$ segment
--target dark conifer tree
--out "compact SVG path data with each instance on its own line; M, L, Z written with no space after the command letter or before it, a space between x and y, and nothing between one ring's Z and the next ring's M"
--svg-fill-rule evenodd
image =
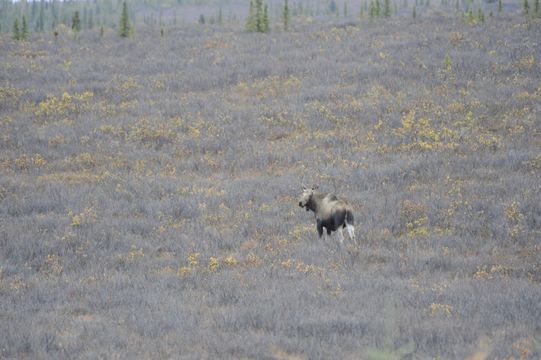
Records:
M329 6L328 8L330 13L334 13L333 14L337 12L338 10L337 6L334 0L331 0L330 4L329 2Z
M264 5L262 0L255 0L255 4L252 0L250 0L249 12L248 17L246 24L246 30L252 32L267 32L269 29L268 13L268 9L266 4Z
M13 26L13 32L12 36L14 40L18 40L17 41L21 39L20 29L19 24L19 20L16 18L15 18Z
M124 1L122 6L122 10L119 27L119 35L124 38L126 38L130 36L132 31L132 28L130 22L127 4L126 5L126 1Z
M256 27L256 31L258 32L262 32L263 9L263 4L262 0L255 0L255 15L256 19L255 21Z
M523 5L523 11L524 15L528 15L529 13L529 5L528 0L524 0Z
M20 34L21 40L27 40L28 38L28 27L26 19L27 18L23 15L22 19L21 36Z
M285 0L284 2L283 15L283 21L284 31L286 31L287 32L289 28L289 13L288 0Z
M481 23L484 23L485 22L485 18L484 13L481 8L479 8L478 13L478 18Z
M80 18L79 13L78 11L75 11L72 17L71 27L73 31L75 31L77 34L81 29L81 22Z
M384 11L383 13L384 17L389 17L391 16L390 1L388 0L384 0Z
M249 32L253 32L257 31L256 22L256 16L254 4L253 0L250 0L249 5L249 11L247 20L246 25L246 30Z
M262 28L262 32L269 32L270 28L268 14L268 7L266 3L265 3L263 11Z

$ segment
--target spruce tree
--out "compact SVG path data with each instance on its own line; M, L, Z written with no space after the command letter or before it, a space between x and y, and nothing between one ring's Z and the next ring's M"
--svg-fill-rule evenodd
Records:
M412 14L413 19L415 19L417 15L416 12L416 7L414 4Z
M269 31L268 9L268 7L266 3L265 2L262 15L261 28L260 32L264 32L265 33Z
M375 0L371 0L369 8L369 15L371 20L375 17L376 11L376 9L374 1Z
M21 39L20 29L19 26L19 22L17 18L15 18L13 28L13 36L12 34L13 39L18 41L19 40Z
M484 13L481 8L479 8L478 13L478 18L481 23L484 23L485 22L485 18Z
M129 17L128 8L126 2L127 1L124 1L122 6L122 10L119 27L119 35L124 38L130 37L132 30Z
M255 14L256 20L255 18L256 30L258 32L262 32L263 9L263 5L262 0L255 0Z
M467 14L468 14L468 22L472 24L475 23L475 18L473 12L474 11L470 9Z
M288 32L289 22L289 15L288 0L285 0L284 2L283 15L283 19L284 31Z
M72 24L71 26L73 31L77 33L81 30L81 22L78 11L75 11L72 17Z
M380 16L381 10L380 4L379 0L375 0L375 16L378 17Z
M268 9L267 4L263 4L263 0L255 0L255 4L252 0L250 0L249 12L246 24L246 30L250 32L268 32L269 30Z
M246 30L249 32L253 32L257 31L256 16L256 14L253 0L250 0L249 7L249 11L247 20L246 25Z
M538 15L539 13L539 8L540 8L539 4L539 0L535 0L534 3L534 11L535 15Z
M21 40L27 40L28 38L28 28L26 18L23 14L22 20L21 35L20 34Z
M391 13L390 6L390 1L388 0L384 0L384 11L383 16L386 17L390 17Z
M502 0L499 0L498 3L498 12L501 12L502 10Z
M524 15L528 15L529 13L529 5L528 0L524 0L523 5L523 11Z
M338 9L336 4L334 0L331 0L331 1L328 8L330 13L334 13L338 12Z

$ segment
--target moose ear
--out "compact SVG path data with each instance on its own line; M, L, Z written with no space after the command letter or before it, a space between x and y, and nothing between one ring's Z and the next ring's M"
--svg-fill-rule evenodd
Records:
M307 189L307 186L303 184L302 185L302 189L303 191Z
M312 190L316 190L320 187L317 185L316 185L312 187Z

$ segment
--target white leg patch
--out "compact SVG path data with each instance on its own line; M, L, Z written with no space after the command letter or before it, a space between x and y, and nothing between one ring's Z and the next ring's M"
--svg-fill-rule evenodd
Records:
M355 237L354 225L346 224L346 228L348 232L348 234L351 240L353 240L354 243L357 244Z
M342 246L344 238L342 227L341 229L341 227L336 230L338 234L340 243Z

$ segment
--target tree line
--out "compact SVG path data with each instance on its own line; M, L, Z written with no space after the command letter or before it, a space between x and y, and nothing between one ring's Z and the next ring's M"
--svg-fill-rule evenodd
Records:
M134 28L130 18L128 7L126 1L122 1L122 9L119 22L118 23L118 34L122 37L128 37L132 35L134 31ZM28 40L29 29L26 15L22 15L21 20L16 16L13 22L12 34L13 40L23 41ZM77 37L79 32L82 30L84 21L81 18L79 10L75 10L71 15L70 26L76 37ZM54 26L53 31L55 38L58 36L58 32ZM100 35L103 36L104 30L103 26L100 27Z
M29 35L30 31L41 32L52 30L54 36L58 36L57 28L61 25L72 29L76 38L80 31L99 27L102 37L106 27L116 28L120 37L130 37L134 32L133 14L128 8L125 0L95 0L91 2L81 1L38 0L13 2L12 0L0 0L0 33L9 31L5 24L11 22L12 37L16 40L27 40ZM268 4L261 0L247 0L248 14L245 21L245 30L250 32L266 33L270 31L270 17ZM395 1L391 4L390 0L359 0L360 8L360 19L367 17L371 19L378 18L387 18L398 12L398 6L408 8L408 0ZM303 5L303 1L295 3L291 10L287 0L283 0L283 4L273 8L275 18L280 17L281 23L279 27L285 31L289 31L291 15L313 14L314 9ZM485 17L482 7L473 10L475 0L456 0L456 11L464 21L484 23ZM522 0L522 14L528 17L536 17L540 15L539 0ZM329 15L339 16L339 7L334 0L330 0L325 11ZM430 7L430 0L415 0L411 17L416 18L418 6ZM143 4L148 14L148 8L153 6L152 0L131 0L130 4ZM210 23L223 25L223 14L221 6L216 18L212 17ZM150 16L144 15L142 20L146 23L156 23L152 12ZM348 2L344 0L343 5L342 16L348 17ZM442 6L452 7L452 0L440 0ZM197 21L201 24L205 24L207 20L202 13ZM497 12L501 12L503 8L502 0L498 0ZM164 37L164 29L162 24L160 11L160 33ZM174 0L178 6L183 0ZM173 0L164 0L165 4ZM176 13L173 18L176 25ZM458 2L462 1L462 7Z

